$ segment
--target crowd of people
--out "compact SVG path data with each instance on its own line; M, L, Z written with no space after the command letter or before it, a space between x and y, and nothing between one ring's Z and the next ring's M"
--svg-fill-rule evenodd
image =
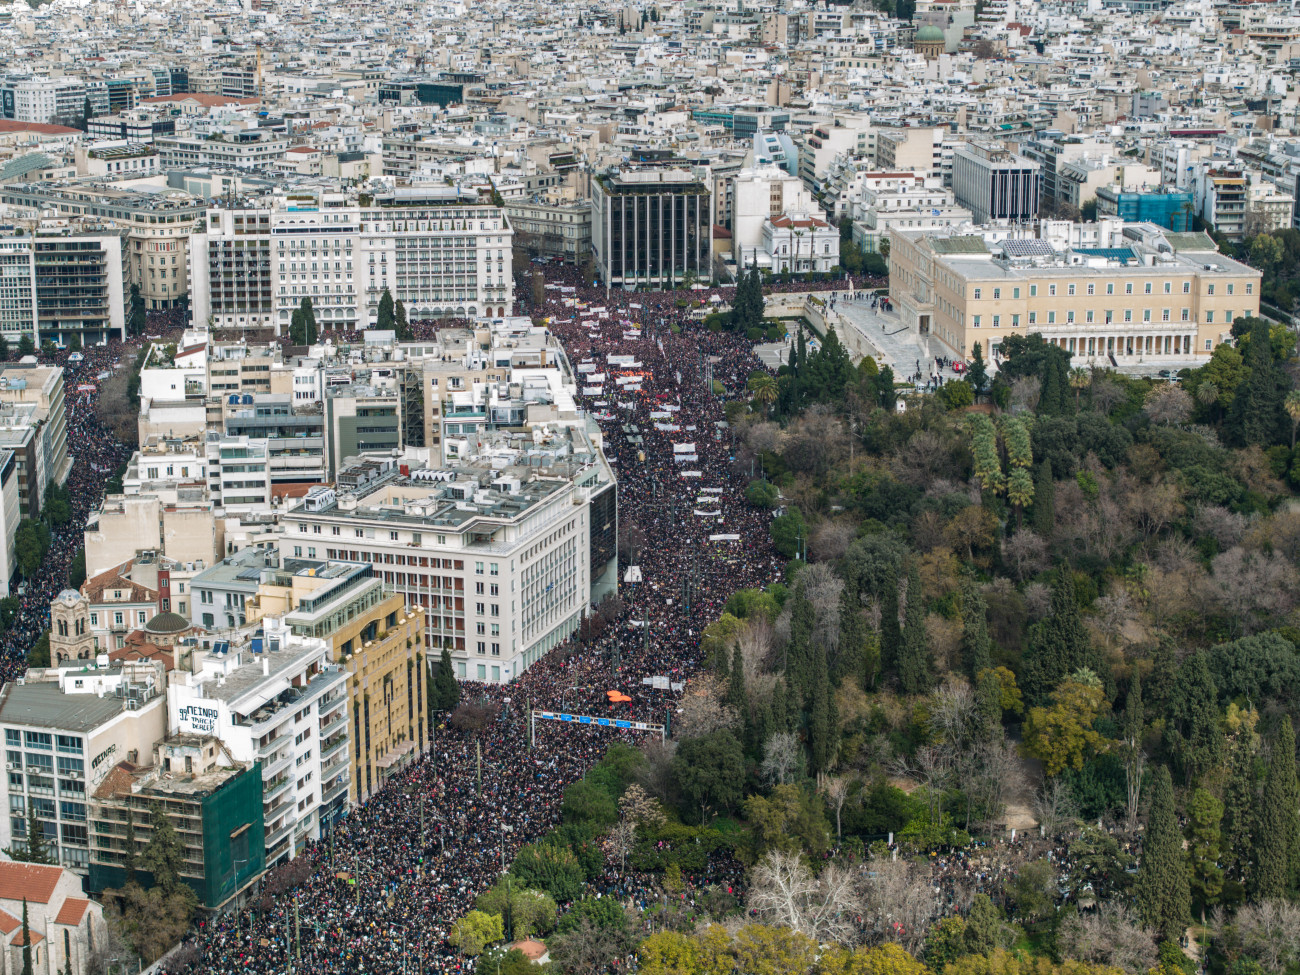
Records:
M46 363L65 367L65 413L68 449L71 465L66 484L71 517L61 525L52 526L50 546L38 571L29 578L15 580L19 589L17 615L0 636L0 680L8 681L25 673L28 653L49 626L49 609L52 598L68 585L71 567L83 544L83 531L89 512L100 501L106 481L130 456L130 449L115 438L98 420L96 407L100 378L129 363L133 350L116 342L106 346L95 346L80 351L81 362L71 366L67 349L39 356Z
M452 926L499 877L520 847L554 828L563 791L598 761L614 737L635 740L635 734L538 721L532 748L526 706L668 724L678 690L653 688L642 679L660 677L679 687L699 670L699 633L737 588L763 585L780 577L783 565L770 548L768 515L747 506L732 470L732 445L711 380L736 393L759 365L743 337L703 330L681 299L700 299L702 292L614 293L582 284L575 269L549 267L543 303L522 310L549 323L575 367L587 360L608 375L601 393L579 396L581 407L600 417L605 450L619 477L620 524L636 526L646 540L635 555L644 581L621 588L622 611L599 636L559 647L508 686L463 683L464 697L497 702L499 719L478 732L439 727L429 753L336 825L326 839L303 852L312 866L310 878L291 893L202 924L177 970L221 974L294 971L305 973L463 971L474 965L447 945ZM627 869L612 857L589 889L636 907L654 903L653 879ZM687 909L705 885L737 891L743 872L731 857L718 857L679 894ZM642 381L618 388L609 356L633 356ZM631 702L610 704L610 689L620 690Z

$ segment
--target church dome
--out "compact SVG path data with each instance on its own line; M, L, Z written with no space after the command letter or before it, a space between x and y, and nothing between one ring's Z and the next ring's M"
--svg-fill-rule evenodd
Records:
M175 634L190 629L190 621L176 613L164 612L157 615L148 622L144 628L145 632L155 634Z
M944 42L944 35L941 29L933 25L925 25L918 29L915 34L915 41L924 43L927 42Z

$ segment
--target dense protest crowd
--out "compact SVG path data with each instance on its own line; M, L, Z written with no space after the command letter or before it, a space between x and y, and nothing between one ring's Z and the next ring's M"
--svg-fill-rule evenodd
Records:
M464 684L466 698L489 698L501 705L497 721L478 733L439 728L431 753L337 825L328 839L308 851L312 876L291 895L206 923L195 942L197 971L216 973L288 971L309 973L459 971L473 965L446 945L451 926L512 861L516 849L554 827L563 790L587 772L617 733L537 721L534 748L529 748L528 706L664 724L678 692L652 689L641 680L657 676L679 685L699 668L698 635L736 589L776 580L783 567L770 549L767 515L747 507L731 473L731 438L722 426L722 401L706 386L706 376L737 392L758 365L747 343L736 335L704 332L678 304L684 293L610 295L578 283L576 272L553 268L543 307L525 309L560 337L574 367L589 359L607 377L602 393L580 396L581 406L600 417L606 452L620 477L620 522L635 524L648 539L637 555L644 582L623 588L624 614L594 640L562 646L507 687ZM590 889L631 904L647 905L656 895L652 881L611 863ZM726 857L698 877L688 877L687 903L695 886L739 884L740 866ZM631 356L638 366L610 369L607 355ZM641 382L616 386L615 371L641 373ZM657 431L651 412L672 420L673 432ZM610 704L609 689L622 690L631 703ZM605 307L603 319L584 309Z
M66 486L72 517L65 523L52 529L51 545L38 572L31 578L23 580L16 618L0 637L0 679L10 680L26 671L26 655L49 625L49 608L52 598L67 585L72 564L83 543L83 529L90 509L100 501L106 480L129 456L131 451L100 424L95 412L99 380L116 367L127 367L132 352L118 343L82 350L80 364L69 366L69 351L41 356L47 363L65 366L65 394L68 452L72 462Z

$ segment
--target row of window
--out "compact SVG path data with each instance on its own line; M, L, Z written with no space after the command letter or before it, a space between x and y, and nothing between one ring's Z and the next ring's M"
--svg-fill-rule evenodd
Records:
M1037 312L1027 312L1027 325L1045 324L1050 325L1057 324L1057 311L1048 311L1044 322L1040 323ZM1151 309L1143 309L1141 322L1150 325L1153 321L1153 313ZM1225 310L1222 317L1221 324L1231 324L1234 319L1234 310ZM1021 326L1022 314L1010 314L1010 327L1015 328ZM1123 309L1122 323L1130 323L1134 322L1132 309ZM1095 311L1086 310L1084 320L1084 324L1096 324ZM1216 324L1216 312L1208 309L1205 314L1205 324ZM1191 323L1190 309L1182 308L1180 318L1180 323ZM1076 324L1076 311L1065 311L1065 324ZM1001 328L1003 315L995 314L991 316L991 327ZM1170 309L1162 309L1160 322L1168 323L1172 322ZM1109 325L1114 323L1113 312L1106 309L1102 324ZM982 327L982 315L972 315L972 327L977 329ZM1245 314L1249 315L1250 311L1246 310Z
M1058 285L1050 283L1047 287L1047 297L1056 297ZM1001 300L1003 288L995 286L992 290L992 300ZM1134 295L1134 282L1125 282L1123 294ZM984 288L976 287L973 291L973 300L982 300ZM1087 283L1085 293L1090 296L1096 294L1096 283ZM1149 295L1153 294L1153 282L1144 282L1143 294ZM1112 295L1116 293L1114 282L1108 282L1105 286L1105 294ZM1021 287L1011 287L1011 299L1019 299L1022 291ZM1182 294L1191 294L1191 281L1183 281L1182 286ZM1073 283L1067 285L1066 296L1075 296L1077 285ZM1029 297L1038 297L1039 285L1029 285ZM1172 294L1172 282L1166 281L1163 284L1163 294ZM1226 294L1231 295L1235 294L1235 284L1230 282L1226 284ZM1212 296L1216 293L1216 285L1212 283L1207 285L1206 294ZM1253 282L1246 282L1244 292L1248 295L1253 294Z

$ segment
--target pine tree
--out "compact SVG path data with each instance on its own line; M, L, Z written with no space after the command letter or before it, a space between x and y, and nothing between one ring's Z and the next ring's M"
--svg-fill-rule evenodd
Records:
M408 320L406 307L403 301L399 299L395 302L394 309L394 328L398 341L410 341L413 336Z
M392 296L387 287L382 292L377 311L376 328L382 330L394 330L394 304Z
M1054 497L1055 483L1050 462L1046 458L1039 463L1035 476L1033 512L1032 523L1034 532L1043 540L1050 542L1054 533L1055 525Z
M892 675L897 673L901 648L901 635L899 623L899 581L896 574L891 573L884 581L881 596L880 642L882 671Z
M908 585L899 662L899 681L902 691L907 694L919 694L927 690L930 685L928 638L924 627L924 608L919 571L914 561L908 571Z
M1251 330L1248 346L1243 364L1248 372L1236 388L1225 428L1232 442L1238 446L1258 445L1267 446L1281 439L1283 429L1289 429L1290 425L1285 419L1282 407L1288 383L1275 361L1269 325L1265 320L1257 320Z
M1151 804L1143 844L1142 857L1135 884L1135 904L1143 923L1156 931L1160 940L1176 942L1183 934L1190 918L1190 892L1187 872L1175 813L1172 783L1167 767L1159 765L1154 775Z
M987 956L1003 944L1002 937L1003 919L1001 911L995 906L987 894L979 893L973 897L963 937L966 952L973 955Z
M816 772L824 771L830 767L836 730L831 711L830 684L825 651L819 646L814 654L809 707L809 723L808 732L811 760L811 771Z
M1283 897L1289 885L1296 846L1297 814L1295 799L1297 789L1294 734L1289 717L1283 717L1277 739L1274 744L1254 832L1256 857L1252 867L1253 892L1256 900Z
M991 640L989 636L987 624L987 604L979 588L973 579L968 579L962 584L961 611L963 626L963 653L969 675L974 679L991 664L990 658Z

